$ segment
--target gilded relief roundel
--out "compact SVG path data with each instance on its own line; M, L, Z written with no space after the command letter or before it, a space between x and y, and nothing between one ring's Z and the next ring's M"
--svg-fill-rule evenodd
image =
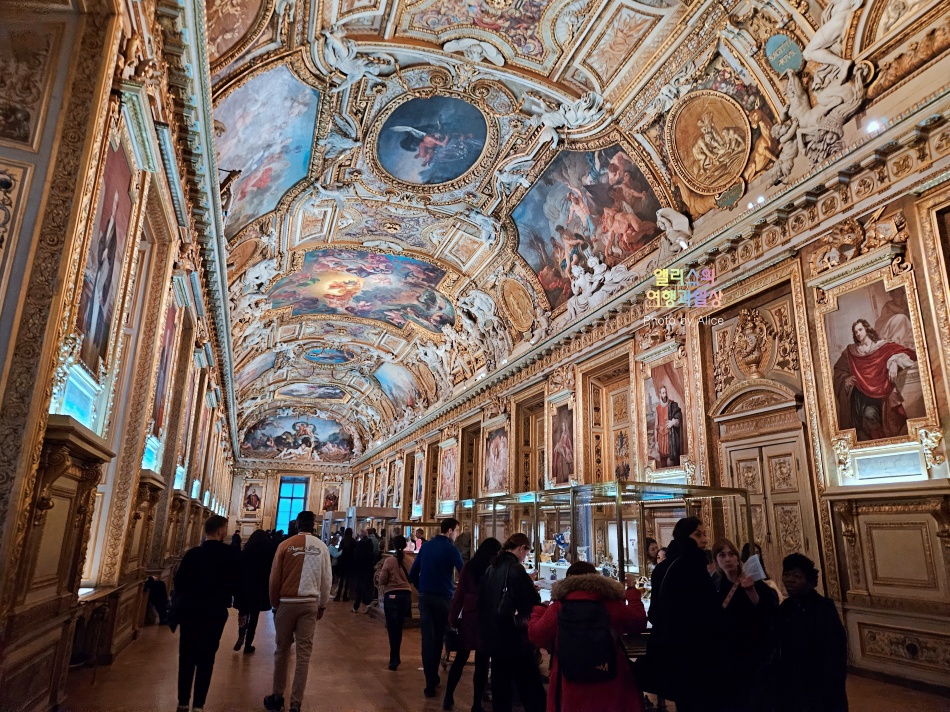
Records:
M751 149L751 128L747 115L738 102L726 94L710 90L691 92L672 108L666 127L666 139L673 169L690 189L702 195L717 195L736 184L740 179Z
M385 119L376 141L375 152L379 164L385 172L402 183L420 186L435 186L455 181L472 169L483 155L488 135L488 125L485 117L480 110L468 102L456 97L438 95L424 98L415 97L398 104Z

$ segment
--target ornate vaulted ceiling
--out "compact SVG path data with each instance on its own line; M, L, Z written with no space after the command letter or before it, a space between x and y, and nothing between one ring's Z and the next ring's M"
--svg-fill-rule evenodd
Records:
M872 66L901 17L887 0L857 1L829 13L816 1L536 0L207 0L207 37L214 93L214 130L228 260L234 405L242 458L315 464L349 462L577 318L605 303L683 248L700 224L723 224L758 196L772 194L840 148L840 127L865 96ZM812 51L826 50L862 59L836 78L820 74L830 59ZM803 74L800 47L814 65ZM837 35L827 28L843 15Z

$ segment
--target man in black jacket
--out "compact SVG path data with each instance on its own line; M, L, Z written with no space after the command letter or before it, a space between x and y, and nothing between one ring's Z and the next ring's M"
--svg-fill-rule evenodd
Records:
M817 592L818 572L810 558L794 552L783 560L783 583L790 597L780 605L777 626L781 658L778 668L778 708L783 712L848 712L846 688L847 660L847 636L834 603Z
M240 581L237 550L224 543L227 536L227 519L213 514L204 524L206 539L203 544L188 551L183 558L174 578L175 594L178 600L177 620L181 628L179 651L178 695L178 712L188 712L191 703L193 712L200 712L203 708L209 687L216 653L232 602Z
M373 589L374 568L377 560L378 540L375 541L368 530L364 529L361 537L355 548L353 556L353 573L356 586L356 594L353 606L353 611L367 613L374 598Z
M512 712L513 688L516 686L525 712L542 712L545 708L545 696L534 648L527 638L527 625L534 607L542 604L534 583L524 569L523 563L530 550L530 541L524 533L516 533L506 541L494 564L484 573L479 590L479 620L483 644L491 657L491 687L493 712Z

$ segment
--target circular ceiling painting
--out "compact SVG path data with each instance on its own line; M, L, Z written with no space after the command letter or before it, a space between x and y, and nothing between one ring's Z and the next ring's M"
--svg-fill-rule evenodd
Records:
M436 185L452 181L463 175L476 164L485 147L488 129L485 117L480 110L471 104L458 98L443 96L435 96L427 98L413 98L397 106L384 122L376 144L377 158L383 169L396 179L412 185Z
M356 358L356 354L348 349L344 349L321 347L315 347L307 350L303 355L306 360L314 363L326 365L333 365L346 363Z

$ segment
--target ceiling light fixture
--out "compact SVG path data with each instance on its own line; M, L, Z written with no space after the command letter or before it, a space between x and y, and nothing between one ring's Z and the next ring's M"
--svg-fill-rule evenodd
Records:
M881 123L876 120L872 120L867 124L866 129L867 133L871 134L879 131L883 128Z

